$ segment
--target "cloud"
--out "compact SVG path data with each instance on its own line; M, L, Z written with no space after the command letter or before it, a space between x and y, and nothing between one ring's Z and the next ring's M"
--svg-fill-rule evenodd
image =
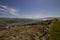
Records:
M2 8L7 9L7 6L1 5L0 5Z
M0 8L0 10L5 10L1 8Z
M8 14L8 13L12 15L17 16L19 15L16 9L10 8L9 7L4 5L0 5L0 12L3 12L4 14L4 12Z

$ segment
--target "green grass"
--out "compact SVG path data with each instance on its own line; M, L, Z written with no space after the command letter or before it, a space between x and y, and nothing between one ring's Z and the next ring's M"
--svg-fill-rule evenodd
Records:
M60 20L55 20L54 23L53 22L50 30L50 40L60 40Z

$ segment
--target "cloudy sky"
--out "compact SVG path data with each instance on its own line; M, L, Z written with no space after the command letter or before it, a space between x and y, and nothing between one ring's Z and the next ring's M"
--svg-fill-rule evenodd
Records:
M5 17L18 18L37 18L40 19L38 18L51 17L60 17L60 0L0 0L0 17Z

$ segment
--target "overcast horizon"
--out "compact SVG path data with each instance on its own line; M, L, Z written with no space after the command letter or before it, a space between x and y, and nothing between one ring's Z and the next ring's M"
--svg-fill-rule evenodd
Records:
M38 19L46 17L60 17L60 0L0 0L0 17L4 17L13 18L27 18Z

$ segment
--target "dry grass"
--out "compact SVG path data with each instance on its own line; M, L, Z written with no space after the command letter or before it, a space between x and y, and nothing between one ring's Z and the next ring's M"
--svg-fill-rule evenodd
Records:
M42 28L44 27L40 25L34 25L32 26L21 26L9 29L1 30L0 33L0 40L39 40L40 35L41 37L41 32L43 32Z

